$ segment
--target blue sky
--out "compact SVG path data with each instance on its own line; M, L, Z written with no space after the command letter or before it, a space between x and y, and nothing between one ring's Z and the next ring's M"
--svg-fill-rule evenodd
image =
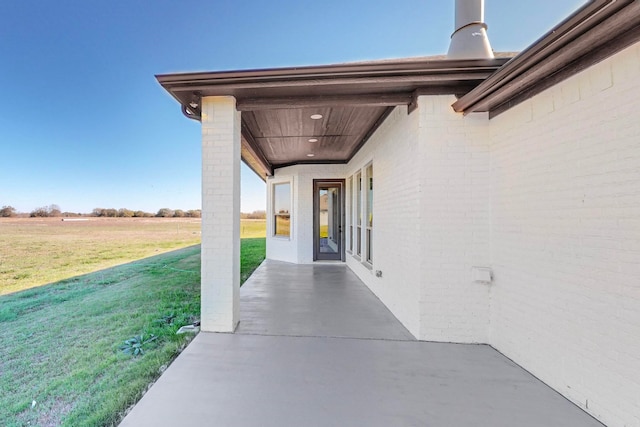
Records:
M306 65L439 54L446 53L454 19L454 0L362 1L326 0L318 3L296 0L187 2L172 0L107 0L3 0L0 4L0 200L0 205L10 205L24 212L55 202L65 211L89 212L96 207L130 208L154 212L163 207L197 210L200 206L200 124L183 117L176 103L157 83L153 75L184 71L202 71ZM486 18L493 50L514 51L523 49L585 2L577 0L486 0ZM242 210L248 212L265 207L264 184L245 166L242 173Z

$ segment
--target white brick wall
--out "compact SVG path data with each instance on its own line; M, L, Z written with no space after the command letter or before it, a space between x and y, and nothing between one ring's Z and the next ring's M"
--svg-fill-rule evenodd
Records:
M229 332L235 330L239 317L240 249L240 138L241 127L240 113L236 111L234 97L202 97L202 246L201 284L201 326L204 331Z
M374 169L374 269L369 270L353 257L347 256L348 264L410 331L419 339L452 342L487 342L489 315L489 287L472 282L470 267L489 264L489 142L486 115L463 117L451 111L452 96L420 97L418 110L408 116L406 107L398 107L348 165L350 175L372 161ZM382 278L375 277L374 270L382 270Z
M421 278L420 273L421 264L419 207L420 189L420 170L415 157L418 150L418 114L408 115L406 107L397 107L347 166L347 175L352 176L372 161L374 173L373 222L373 270L368 269L358 260L347 253L347 264L396 316L414 336L419 337L420 329L419 303ZM376 270L382 271L382 277L378 278L372 273Z
M490 262L490 210L489 171L490 163L488 121L486 114L463 116L453 112L451 106L455 99L451 96L431 96L419 98L420 130L420 167L422 183L422 192L420 214L422 250L421 259L421 271L422 283L420 302L421 339L473 343L486 343L488 338L489 320L489 297L490 287L473 281L472 266L488 267Z
M495 274L491 303L491 344L609 426L640 426L640 112L640 48L636 45L552 88L490 121L492 164L491 187L492 200L492 257Z

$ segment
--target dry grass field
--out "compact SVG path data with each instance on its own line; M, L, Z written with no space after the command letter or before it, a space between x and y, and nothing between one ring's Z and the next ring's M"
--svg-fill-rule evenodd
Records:
M0 295L17 291L96 271L135 260L200 243L200 218L89 218L85 221L63 221L59 218L0 218ZM243 220L241 225L242 237L265 237L265 221Z

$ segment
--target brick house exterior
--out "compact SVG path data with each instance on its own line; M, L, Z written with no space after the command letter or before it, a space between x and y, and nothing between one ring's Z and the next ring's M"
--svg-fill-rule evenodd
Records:
M241 158L267 182L267 258L294 263L315 263L313 186L316 179L344 179L343 260L419 340L490 344L608 426L640 426L640 132L640 6L637 1L591 1L511 61L455 63L469 72L491 69L462 94L447 88L415 85L390 94L391 79L343 96L330 91L320 100L302 92L269 93L257 102L228 82L263 81L242 71L214 76L174 75L158 77L163 86L180 102L186 115L202 121L203 155L202 329L231 332L238 323L239 262L239 170ZM254 139L243 115L271 102L274 110L325 108L331 100L341 105L373 106L372 96L382 85L385 111L355 153L342 161L310 162L306 159L277 165ZM276 236L274 209L276 184L290 188L290 234ZM298 74L282 69L289 80L282 86L299 92ZM353 227L372 215L373 225L357 239ZM424 76L449 61L440 58L425 61ZM348 78L342 70L330 65L333 80ZM373 178L372 202L368 191L357 189L358 181L366 185ZM314 77L325 68L300 71ZM491 280L478 280L482 272L491 271ZM382 61L362 67L386 67ZM261 79L280 71L266 70ZM371 246L370 260L364 255Z

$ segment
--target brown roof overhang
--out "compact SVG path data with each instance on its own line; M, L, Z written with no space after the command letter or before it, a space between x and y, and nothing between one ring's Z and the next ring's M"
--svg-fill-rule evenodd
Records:
M195 96L234 96L237 100L237 107L240 111L257 109L290 107L297 105L333 105L337 102L358 105L396 105L409 103L412 93L419 89L426 93L443 94L465 94L498 69L511 58L499 58L490 60L466 60L418 59L388 60L331 65L232 71L187 73L156 75L157 80L186 109Z
M496 72L452 105L456 112L488 112L493 117L526 100L548 88L605 59L640 40L640 1L628 0L592 0L527 48Z
M448 94L461 95L467 93L507 62L512 55L489 60L448 60L444 57L413 58L318 66L156 75L157 80L181 105L183 113L188 117L196 120L200 119L200 98L204 96L235 96L237 109L243 112L242 135L242 159L263 179L272 174L275 168L302 163L346 163L365 142L396 105L408 105L410 111L415 107L418 96L428 94ZM291 145L306 138L303 133L275 135L272 128L279 128L278 123L265 131L259 123L276 120L287 120L289 110L325 109L333 114L344 114L346 118L359 117L354 126L339 133L329 132L329 127L316 135L327 148L314 160L310 160ZM344 152L336 157L332 146L340 148ZM289 129L295 126L282 125ZM331 120L335 124L341 120Z

